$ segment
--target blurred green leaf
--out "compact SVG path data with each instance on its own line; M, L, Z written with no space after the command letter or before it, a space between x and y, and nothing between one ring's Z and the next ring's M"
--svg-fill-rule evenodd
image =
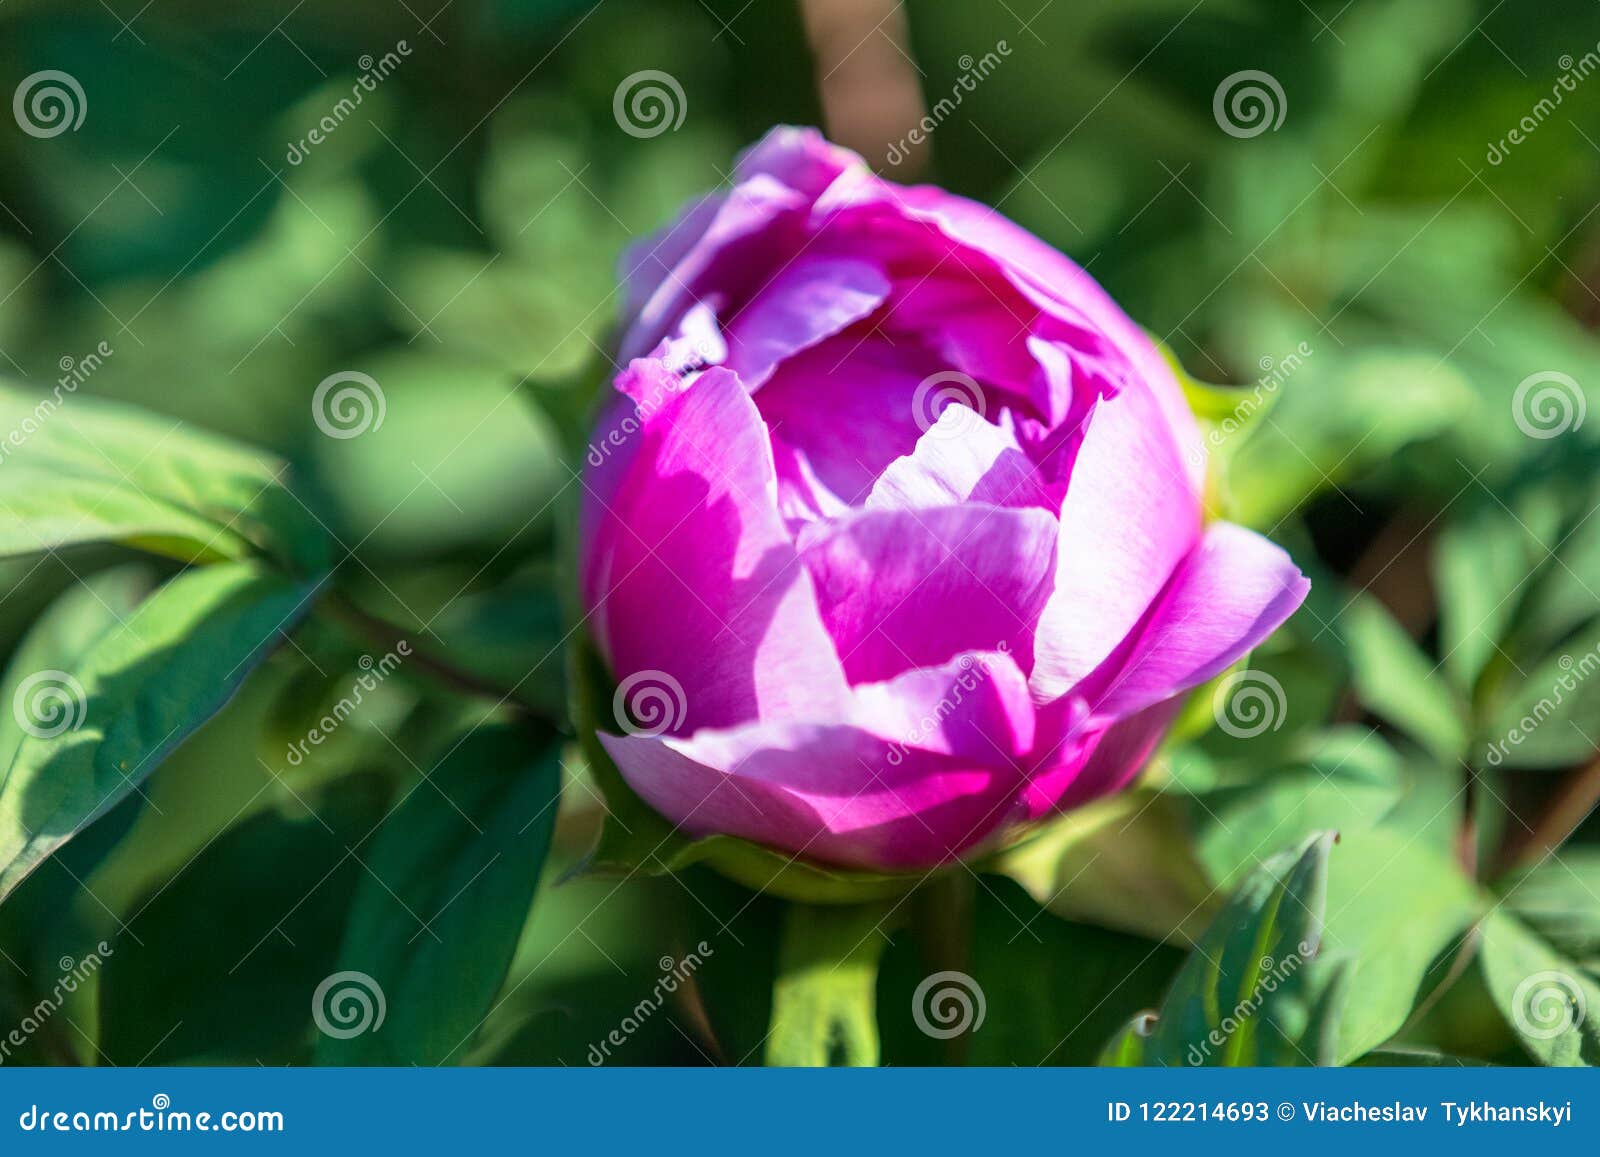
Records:
M0 483L0 508L9 516L0 535L0 554L28 554L86 542L118 542L193 562L221 559L243 560L259 554L311 572L327 564L327 541L311 516L281 484L284 465L174 421L87 397L55 396L36 400L17 388L0 388L0 428L10 431Z
M1475 503L1464 512L1453 516L1440 534L1433 554L1433 573L1438 592L1441 648L1444 668L1459 693L1471 697L1478 678L1507 637L1521 603L1530 588L1529 578L1548 557L1540 532L1554 539L1553 503L1536 491L1517 513L1497 499Z
M1364 349L1347 353L1321 347L1281 385L1282 397L1257 434L1240 447L1229 468L1237 520L1254 527L1270 527L1296 510L1311 495L1339 486L1389 458L1409 443L1432 436L1449 427L1450 415L1474 404L1472 392L1458 373L1428 357L1380 349Z
M1328 830L1348 833L1376 827L1400 800L1404 775L1399 757L1380 736L1359 727L1327 732L1298 762L1286 767L1272 766L1263 777L1193 795L1190 811L1198 857L1221 888L1231 888L1269 856L1300 845L1314 832Z
M1359 596L1343 615L1343 626L1357 693L1371 711L1400 728L1443 762L1452 763L1464 756L1468 737L1466 710L1452 695L1446 682L1436 674L1437 665L1421 652L1381 603L1369 596Z
M1502 910L1492 910L1484 921L1480 961L1492 997L1527 1052L1542 1064L1561 1066L1593 1066L1600 1057L1600 1021L1593 1012L1600 1007L1600 985L1594 977L1527 927L1519 919Z
M1525 768L1560 768L1579 763L1593 755L1600 737L1600 677L1600 640L1579 639L1572 651L1550 657L1504 692L1502 700L1480 727L1484 749L1482 759L1494 767Z
M1343 836L1331 863L1328 881L1324 942L1328 950L1345 958L1348 984L1355 995L1341 1011L1337 1040L1340 1063L1347 1062L1390 1040L1403 1026L1426 993L1426 983L1436 959L1456 946L1482 905L1471 882L1457 867L1411 833L1380 827Z
M1016 879L1040 905L1067 919L1099 924L1161 940L1194 938L1205 925L1216 896L1194 854L1179 797L1147 788L1129 790L1075 809L995 858L989 869Z
M1515 875L1499 884L1505 909L1554 949L1592 973L1600 973L1600 847L1569 847L1542 860L1534 867Z

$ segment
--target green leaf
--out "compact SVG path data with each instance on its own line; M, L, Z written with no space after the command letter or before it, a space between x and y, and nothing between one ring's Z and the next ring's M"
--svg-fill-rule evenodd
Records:
M175 747L226 703L249 672L308 609L316 584L295 584L246 563L229 563L182 574L161 588L122 621L106 627L82 649L50 655L30 645L18 657L40 668L29 672L13 663L8 683L17 687L8 712L0 712L0 753L11 752L0 774L0 900L47 856L137 788Z
M1115 1030L1128 1007L1154 1007L1186 955L1175 946L1152 944L1148 939L1059 918L1039 908L1014 882L988 877L976 890L969 962L963 965L987 1005L981 1031L969 1031L951 1041L963 1044L965 1062L975 1065L1093 1065L1102 1042ZM887 1041L890 1023L898 1017L911 1026L913 1010L908 992L903 1006L885 1008L879 1013Z
M499 993L529 913L554 830L560 775L559 746L538 750L524 733L511 726L486 726L459 741L424 779L415 784L383 825L368 851L357 850L368 868L359 887L339 958L339 971L367 978L384 994L387 1018L369 1031L346 1035L332 988L320 1010L333 1026L318 1043L317 1060L331 1064L438 1064L461 1060Z
M1367 596L1360 596L1345 613L1343 623L1357 693L1368 708L1415 739L1441 760L1451 764L1465 753L1468 736L1464 708L1451 695L1444 680L1435 675L1435 664L1422 653L1379 601Z
M1349 982L1360 998L1349 1001L1340 1019L1338 1056L1341 1064L1357 1058L1393 1037L1407 1022L1423 996L1433 964L1440 955L1456 946L1481 907L1475 888L1458 867L1412 833L1381 827L1344 836L1329 875L1324 935L1327 949L1349 958Z
M316 797L314 818L288 816L270 810L245 821L206 844L177 876L142 894L109 940L113 951L100 974L101 1063L121 1065L192 1063L304 1064L311 1062L312 992L334 968L339 935L354 891L366 874L350 853L385 815L386 797L376 776L345 780Z
M188 429L183 422L84 396L55 394L42 400L15 387L0 386L0 436L0 545L0 555L30 554L93 541L120 543L194 563L265 555L309 574L327 567L327 537L306 509L282 486L284 464L217 436Z
M1377 733L1355 727L1331 730L1316 738L1304 761L1272 768L1244 783L1219 787L1192 797L1190 812L1196 834L1195 853L1221 888L1232 888L1265 857L1302 844L1316 831L1335 830L1345 834L1376 827L1401 799L1403 774L1399 757Z
M1433 576L1438 595L1440 623L1439 643L1445 669L1459 692L1470 696L1480 674L1494 657L1498 646L1507 638L1522 600L1532 586L1528 578L1550 554L1544 540L1559 541L1550 496L1535 490L1516 503L1518 512L1506 508L1499 499L1482 502L1452 520L1441 533L1433 553Z
M1600 847L1568 847L1531 868L1508 879L1503 886L1504 907L1558 951L1593 971L1600 970Z
M822 906L791 902L785 914L780 940L778 974L774 987L771 1029L764 1059L769 1066L876 1066L881 1055L874 1003L879 960L888 936L883 926L893 909L886 903Z
M1269 858L1243 882L1218 913L1175 978L1152 1023L1145 1013L1121 1032L1101 1056L1106 1063L1211 1066L1332 1064L1335 1048L1329 1007L1337 1004L1341 985L1315 979L1312 964L1322 951L1322 925L1328 877L1328 858L1335 836L1330 832L1313 836L1302 848Z
M1202 866L1195 859L1182 799L1175 793L1140 787L1079 807L1042 828L1036 835L998 855L986 868L1017 880L1040 905L1063 917L1165 940L1192 940L1204 928L1215 896Z
M1600 1057L1600 987L1595 978L1510 913L1496 908L1485 917L1479 958L1491 996L1527 1052L1542 1064L1556 1066L1593 1066Z
M1440 433L1476 402L1470 386L1456 370L1440 361L1436 355L1371 346L1352 354L1323 346L1282 386L1282 398L1260 432L1243 445L1230 466L1237 520L1253 527L1271 527L1314 494L1381 464L1408 443Z
M1583 637L1571 651L1547 658L1507 693L1480 729L1481 759L1492 767L1542 769L1563 768L1586 760L1595 750L1595 738L1600 734L1600 654Z

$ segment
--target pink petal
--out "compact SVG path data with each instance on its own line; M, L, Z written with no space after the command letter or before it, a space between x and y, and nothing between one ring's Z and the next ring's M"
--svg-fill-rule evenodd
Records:
M852 684L885 679L908 669L942 664L963 651L1008 649L1025 672L1032 664L1034 628L1049 593L1056 552L1057 523L1049 511L970 505L920 510L867 511L806 527L799 541L803 561L813 578L822 615Z
M1040 702L1058 698L1098 667L1136 627L1198 538L1202 510L1150 394L1129 389L1094 405L1078 448L1061 513L1062 544L1052 596L1040 622L1032 684Z
M946 406L933 426L919 439L912 454L896 459L878 478L865 502L866 509L923 509L972 502L998 506L1055 506L1013 433L987 421L970 407L958 403Z
M1103 670L1097 671L1082 690L1096 713L1129 715L1215 677L1266 638L1299 607L1310 584L1283 549L1256 533L1229 523L1212 523L1135 636Z
M642 671L665 672L681 685L686 702L674 732L731 725L755 718L784 718L843 704L844 676L821 622L810 578L798 558L775 505L775 475L765 428L737 376L714 368L662 406L637 435L638 449L613 497L594 520L587 590L596 641L619 680Z
M898 351L880 339L857 342L841 336L785 361L757 394L757 403L776 443L782 443L806 466L805 475L791 471L779 475L780 490L793 490L803 497L815 482L827 491L827 498L801 500L798 505L816 507L861 505L882 471L897 458L912 453L922 432L913 402L920 383L938 367L918 362L916 351Z
M600 739L633 790L690 835L730 834L823 862L873 868L910 868L946 862L982 841L1005 820L1019 783L1018 761L1034 741L1032 712L1023 675L1006 655L967 655L937 670L912 672L891 682L855 688L850 709L836 722L767 721L680 738L601 734Z
M726 364L737 373L753 393L768 379L777 363L832 336L871 313L886 299L890 283L880 270L865 261L806 254L785 265L725 327L730 356Z
M623 256L622 273L627 295L618 360L624 362L643 356L671 333L680 316L703 299L727 298L740 287L753 288L785 242L773 235L773 226L786 216L806 211L809 199L770 177L757 175L725 192L704 198L668 229L631 246Z

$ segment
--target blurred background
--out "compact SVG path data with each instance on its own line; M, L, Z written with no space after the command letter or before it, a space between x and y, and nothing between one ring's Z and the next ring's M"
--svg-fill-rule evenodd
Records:
M817 124L897 180L934 182L993 205L1079 261L1200 380L1239 386L1272 406L1227 453L1232 516L1283 542L1315 580L1312 600L1259 664L1282 692L1267 735L1192 731L1155 774L1214 816L1231 817L1228 792L1281 773L1300 794L1240 796L1239 808L1309 809L1331 783L1345 825L1376 807L1480 885L1498 887L1566 841L1549 940L1579 963L1600 958L1600 874L1584 822L1599 794L1600 678L1562 697L1523 741L1505 737L1596 646L1600 553L1595 457L1600 375L1600 7L1587 0L1521 6L1483 0L603 0L266 0L218 5L186 0L9 1L0 6L0 75L15 114L0 124L0 374L44 394L63 381L270 448L292 462L298 489L337 538L350 596L558 714L564 706L561 527L619 300L614 271L623 244L662 225L685 199L725 182L735 153L775 123ZM99 979L99 1020L29 1040L31 1060L293 1062L311 1055L304 994L331 970L360 867L344 854L458 704L399 679L329 747L269 780L248 744L277 759L325 691L301 657L342 673L358 652L313 625L150 782L154 807L130 800L38 873L0 914L0 1011L27 1009L68 924L102 929L115 949ZM775 905L705 872L680 878L580 880L544 891L524 933L502 1004L461 1062L574 1064L649 991L661 956L701 940L744 947L710 959L702 976L717 1005L681 1001L628 1036L619 1063L740 1062L759 1046L767 1015ZM993 1021L968 1060L1084 1064L1136 1010L1154 1004L1182 955L1131 930L1045 917L1024 885L997 877L973 899L975 958ZM353 440L322 436L310 400L319 382L355 370L383 384L383 422ZM0 643L6 650L73 574L61 561L5 561ZM1427 1040L1474 1056L1529 1060L1502 1024L1469 1001ZM592 843L598 809L572 768L550 880ZM1230 824L1189 809L1194 839L1216 876L1228 877ZM880 992L917 981L916 945L889 946ZM884 1025L886 1060L929 1060L928 1041ZM50 84L77 105L65 126L28 100ZM1097 972L1062 972L1068 954Z

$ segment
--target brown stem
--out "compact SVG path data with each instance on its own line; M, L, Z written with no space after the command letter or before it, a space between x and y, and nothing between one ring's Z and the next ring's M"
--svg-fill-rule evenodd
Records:
M540 708L519 695L516 685L508 689L420 651L406 632L396 625L360 609L337 594L328 594L319 606L332 618L353 630L365 640L391 651L404 642L409 649L408 661L432 676L438 681L462 693L492 698L512 705L522 713L554 730L559 730L559 724Z
M1500 858L1502 872L1528 866L1560 847L1589 815L1600 801L1600 755L1586 765L1569 773L1540 816L1532 823L1532 830L1517 839L1508 842Z

